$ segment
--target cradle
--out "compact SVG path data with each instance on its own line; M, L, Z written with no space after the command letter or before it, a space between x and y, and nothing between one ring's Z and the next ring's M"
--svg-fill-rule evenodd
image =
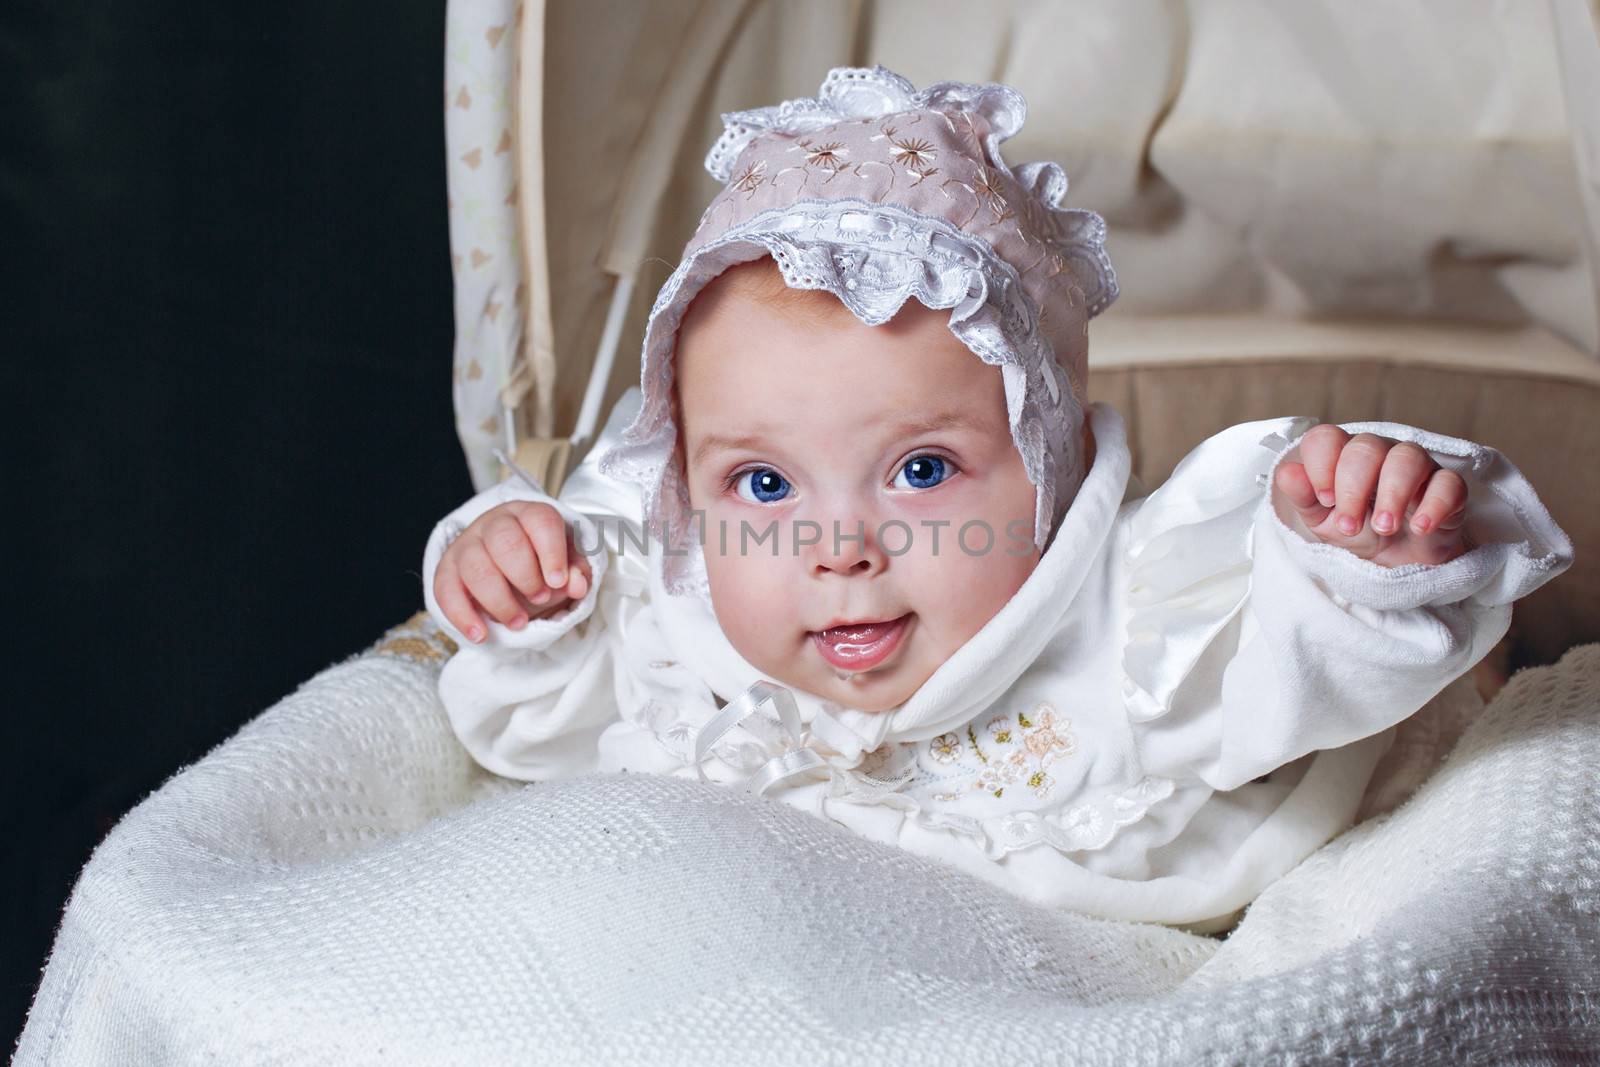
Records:
M714 112L809 94L829 65L881 62L913 79L1007 80L1035 107L1008 160L1059 159L1074 181L1070 201L1105 213L1125 296L1093 329L1091 391L1129 418L1141 480L1156 485L1192 442L1230 422L1282 413L1398 419L1497 445L1531 477L1578 548L1575 568L1517 607L1517 656L1549 665L1517 673L1410 801L1334 840L1262 894L1227 940L1046 912L782 806L683 781L628 776L529 786L488 775L452 740L432 687L450 643L420 615L304 685L135 808L102 843L75 885L15 1062L381 1062L1600 1062L1600 645L1600 603L1600 467L1570 461L1600 450L1600 10L1576 0L1465 8L1459 1L1388 8L1381 27L1332 2L1011 6L910 3L454 3L449 12L446 83L458 329L454 384L461 437L478 486L497 480L496 445L555 487L592 437L600 415L631 381L649 299L711 188L697 162L720 128Z

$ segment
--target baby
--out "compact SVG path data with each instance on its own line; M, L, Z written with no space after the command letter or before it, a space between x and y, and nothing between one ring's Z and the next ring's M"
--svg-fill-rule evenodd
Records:
M1098 215L1059 207L1067 180L1050 162L1009 168L998 151L1025 117L1024 100L1006 85L912 84L882 68L832 70L816 98L731 115L706 167L724 183L650 313L639 389L628 391L588 456L553 499L524 475L484 491L438 524L425 551L424 591L430 613L461 646L441 673L440 693L457 736L487 769L537 781L601 770L699 776L784 800L867 836L942 859L1039 902L1098 915L1220 929L1267 884L1347 826L1396 726L1479 660L1507 629L1511 603L1570 566L1571 546L1519 472L1494 449L1393 423L1322 425L1291 417L1235 426L1201 443L1154 494L1136 495L1122 419L1084 396L1088 320L1117 296Z

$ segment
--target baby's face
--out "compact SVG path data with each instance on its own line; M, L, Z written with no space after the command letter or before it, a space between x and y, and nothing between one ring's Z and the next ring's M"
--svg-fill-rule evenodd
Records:
M801 308L776 306L744 286L724 286L726 274L698 298L681 327L677 351L679 424L692 506L704 514L704 552L714 609L725 634L745 659L775 681L863 711L898 707L1013 596L1039 561L1033 542L1035 494L1009 432L1000 370L981 361L948 330L949 310L929 310L912 298L890 323L867 328L826 292Z

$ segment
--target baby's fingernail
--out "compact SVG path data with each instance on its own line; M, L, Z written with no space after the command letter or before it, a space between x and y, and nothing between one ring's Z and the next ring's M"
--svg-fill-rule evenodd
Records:
M483 639L484 633L479 627L473 626L466 631L468 638L475 643L479 642Z
M529 618L525 615L520 613L511 619L508 625L515 630L521 630L527 623Z
M1386 534L1393 531L1395 524L1394 516L1389 511L1383 511L1374 516L1373 523L1374 528L1377 532Z
M1413 528L1419 533L1426 533L1432 528L1432 520L1427 514L1419 514L1414 517L1412 521Z
M566 576L564 570L555 570L547 573L547 583L552 587L559 587L565 584Z
M1316 494L1319 502L1322 506L1331 507L1335 502L1335 496L1331 490L1318 490Z
M1349 516L1340 516L1337 521L1337 526L1342 533L1347 536L1353 536L1358 532L1359 526L1355 519Z
M551 596L551 591L546 588L532 598L533 604L542 604L549 600Z

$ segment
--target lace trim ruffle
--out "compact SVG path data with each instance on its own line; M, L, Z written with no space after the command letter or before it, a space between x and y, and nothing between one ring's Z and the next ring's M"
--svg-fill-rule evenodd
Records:
M1017 811L990 817L971 816L929 807L902 791L915 773L914 742L894 746L879 767L866 764L860 769L833 768L828 789L828 799L846 803L885 806L897 810L921 828L964 836L980 847L988 859L997 862L1012 852L1044 845L1066 853L1106 848L1121 829L1141 820L1153 806L1171 796L1175 789L1174 780L1148 776L1123 789L1106 792L1083 802L1053 809Z
M687 257L661 289L647 325L641 376L645 395L639 412L618 443L599 459L602 473L639 486L651 531L675 549L663 559L663 584L670 594L708 596L703 556L691 538L689 495L682 481L671 402L675 370L671 357L682 316L696 293L731 265L770 253L791 287L830 290L868 326L886 322L912 297L931 308L952 308L950 328L981 360L1002 367L1010 427L1030 480L1036 487L1035 545L1042 549L1082 476L1081 441L1073 431L1084 419L1075 386L1038 331L1038 312L1011 265L999 259L985 244L944 222L892 205L856 200L806 200L756 216Z
M1010 172L998 147L1020 130L1027 116L1027 100L1012 87L998 83L938 82L918 91L909 80L881 66L870 68L833 68L824 79L816 98L796 98L776 105L723 114L725 129L704 160L707 171L722 184L730 180L736 160L754 138L770 131L798 136L845 120L871 118L913 110L981 114L988 129L982 144L989 162ZM1011 174L1029 195L1031 203L1023 206L1031 221L1066 260L1087 300L1086 315L1092 318L1110 305L1118 295L1116 275L1105 249L1106 225L1095 212L1061 207L1070 182L1061 167L1052 161L1037 161L1020 165Z
M1172 779L1148 776L1122 789L1108 791L1083 802L1053 809L1016 811L989 817L972 816L928 806L905 790L918 778L917 742L889 743L870 753L853 767L824 745L819 752L809 731L804 739L823 759L823 765L812 770L809 781L826 781L825 798L834 802L888 807L923 829L950 833L969 839L993 862L1013 852L1042 845L1067 853L1105 848L1120 830L1141 820L1150 809L1173 794L1176 784ZM709 753L741 777L752 775L793 749L776 725L755 714L733 729L731 738L710 748ZM662 748L686 764L694 763L696 728L663 704L651 701L641 715L642 723Z

